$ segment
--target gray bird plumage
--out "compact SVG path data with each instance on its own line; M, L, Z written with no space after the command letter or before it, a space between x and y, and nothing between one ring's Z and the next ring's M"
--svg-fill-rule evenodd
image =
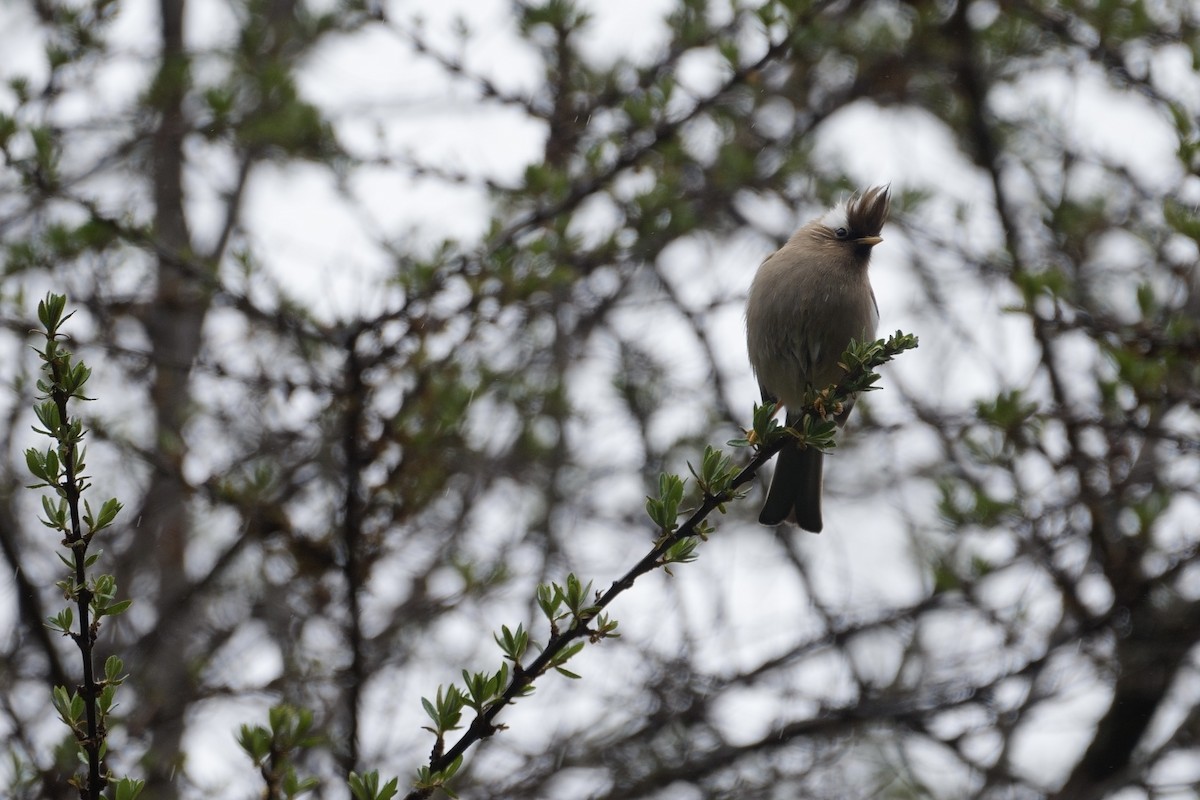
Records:
M871 249L881 241L880 233L890 208L889 190L886 186L870 188L803 226L784 245L761 264L750 289L746 313L748 352L763 398L788 407L787 423L794 426L801 417L791 409L800 407L807 389L822 389L838 381L842 374L837 362L852 338L861 341L874 339L878 321L878 310L867 273ZM779 453L775 473L759 521L770 526L789 520L814 533L822 530L821 501L823 454L790 441ZM841 426L853 403L848 402L836 422Z

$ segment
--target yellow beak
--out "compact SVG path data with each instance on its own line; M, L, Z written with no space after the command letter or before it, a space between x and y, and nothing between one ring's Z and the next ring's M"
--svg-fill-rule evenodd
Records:
M856 245L860 246L872 247L882 242L883 238L880 236L870 236L859 238L853 241Z

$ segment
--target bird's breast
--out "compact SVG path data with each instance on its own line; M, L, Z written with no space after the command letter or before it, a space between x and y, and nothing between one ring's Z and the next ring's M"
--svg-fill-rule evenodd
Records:
M762 388L784 403L799 403L808 387L822 388L839 380L842 372L837 363L851 339L873 338L877 321L873 297L865 269L825 268L819 263L804 264L801 260L778 259L780 253L762 264L752 286L747 305L747 342L751 362Z

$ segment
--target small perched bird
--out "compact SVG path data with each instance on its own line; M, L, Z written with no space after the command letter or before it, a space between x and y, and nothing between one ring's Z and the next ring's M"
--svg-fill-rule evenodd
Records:
M837 382L843 374L837 363L851 340L874 340L879 314L867 271L872 248L883 240L879 235L890 208L889 188L883 185L854 196L797 230L784 246L763 261L753 281L747 302L746 321L749 357L764 399L787 407L787 425L797 425L806 389L819 390ZM807 531L820 532L823 453L790 440L779 453L776 469L759 520L765 526L792 521ZM836 421L842 426L853 405L846 402Z

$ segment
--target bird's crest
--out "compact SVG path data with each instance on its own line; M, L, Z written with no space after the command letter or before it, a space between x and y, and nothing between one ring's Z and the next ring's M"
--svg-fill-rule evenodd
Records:
M846 202L845 209L846 220L851 231L858 236L878 236L886 220L890 206L890 195L889 186L872 187L862 194L853 196Z
M845 227L854 237L875 236L879 235L888 214L890 203L889 186L872 187L862 194L857 193L836 205L820 218L820 224L832 231Z

